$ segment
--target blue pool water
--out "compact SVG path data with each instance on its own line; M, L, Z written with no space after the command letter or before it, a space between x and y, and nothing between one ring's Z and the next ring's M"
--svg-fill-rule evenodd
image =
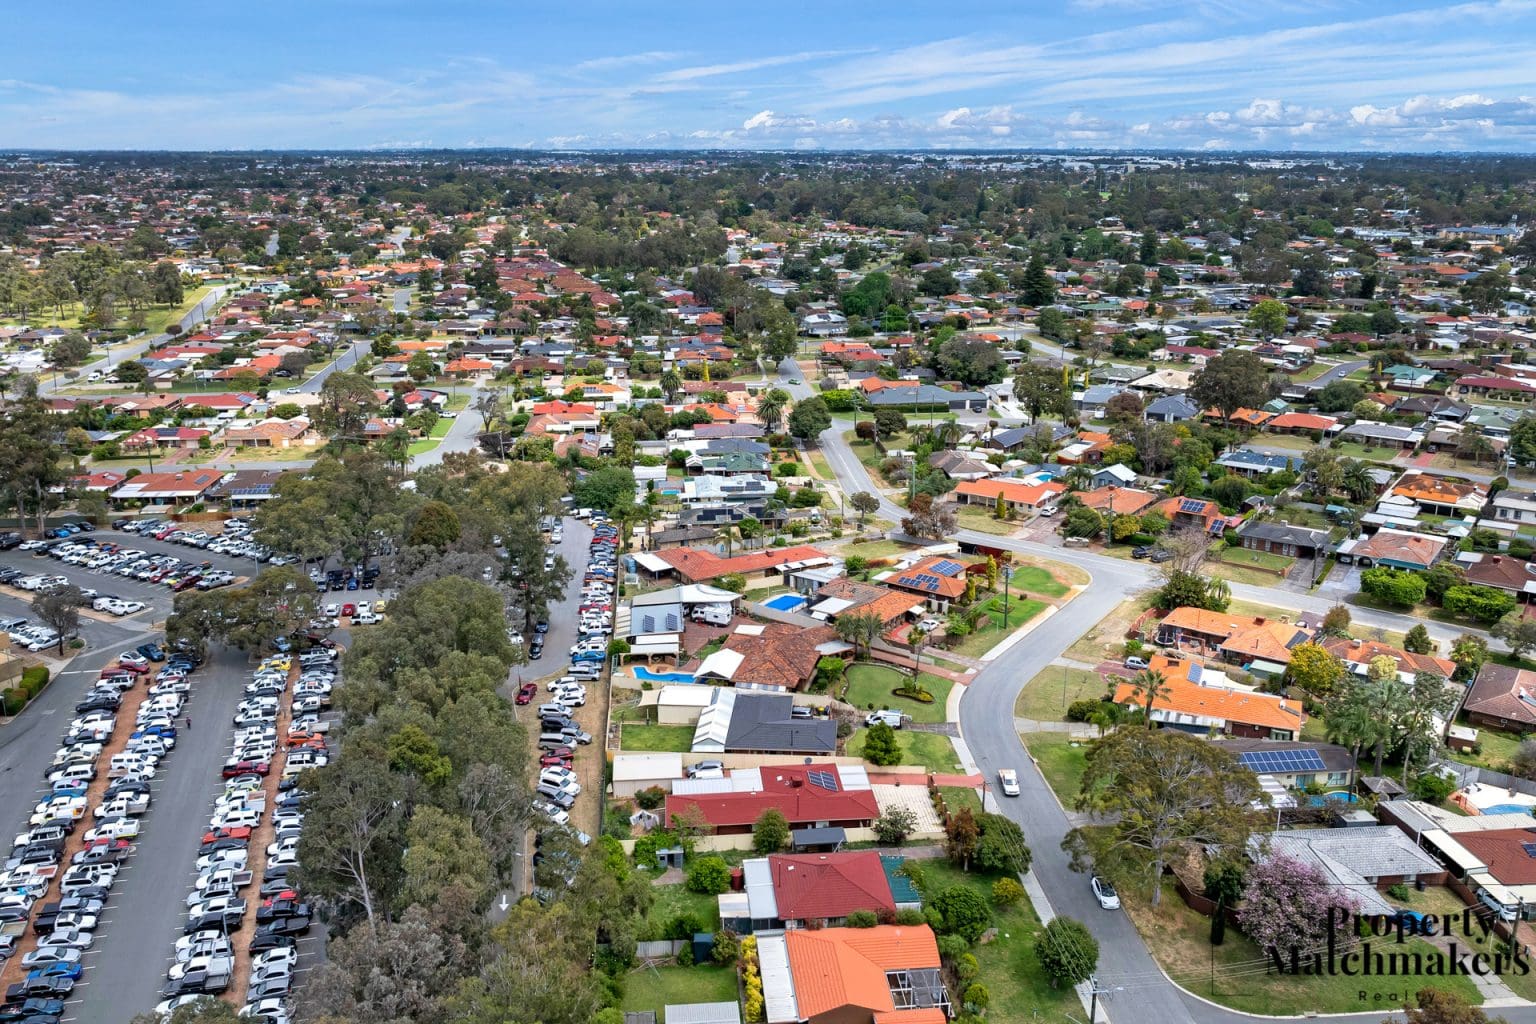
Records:
M1524 813L1529 814L1532 810L1531 806L1517 803L1493 805L1481 809L1481 813L1485 815L1512 813Z
M672 673L655 673L643 667L636 666L633 670L636 677L644 681L690 684L695 682L695 676L691 673L676 672Z
M764 602L766 606L778 610L788 612L797 611L808 603L805 597L792 594L783 594Z
M1359 799L1355 793L1339 792L1311 796L1308 803L1314 807L1321 807L1331 802L1354 803Z

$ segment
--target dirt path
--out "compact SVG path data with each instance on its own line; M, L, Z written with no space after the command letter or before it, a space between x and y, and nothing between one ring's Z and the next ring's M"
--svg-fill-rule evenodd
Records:
M93 821L92 811L102 800L110 782L107 776L111 757L123 751L135 727L137 712L148 692L148 674L140 677L132 689L123 694L122 702L117 712L113 734L96 761L97 776L86 789L86 811L66 840L56 875L50 880L47 891L34 902L34 913L46 903L60 898L59 884L74 855L84 849L84 835ZM22 963L24 955L36 949L39 936L32 924L35 915L29 913L27 930L18 943L14 953L0 972L0 991L12 984L23 980L27 972Z

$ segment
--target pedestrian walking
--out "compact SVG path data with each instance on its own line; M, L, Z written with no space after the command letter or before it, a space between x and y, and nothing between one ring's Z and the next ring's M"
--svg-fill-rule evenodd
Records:
M190 732L191 726L191 722L190 715L184 717L185 728Z

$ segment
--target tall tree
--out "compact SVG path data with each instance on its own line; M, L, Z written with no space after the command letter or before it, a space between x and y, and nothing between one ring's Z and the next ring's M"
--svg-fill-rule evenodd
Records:
M1029 414L1032 424L1042 414L1065 415L1066 409L1062 375L1057 368L1039 362L1027 361L1020 364L1014 375L1012 389L1014 396Z
M1228 421L1239 408L1256 408L1264 403L1268 396L1268 372L1258 356L1251 352L1242 350L1229 350L1209 360L1196 376L1188 394L1202 408L1216 408Z
M1043 255L1037 251L1031 255L1025 269L1021 298L1024 304L1036 308L1051 305L1055 300L1055 284L1047 270Z

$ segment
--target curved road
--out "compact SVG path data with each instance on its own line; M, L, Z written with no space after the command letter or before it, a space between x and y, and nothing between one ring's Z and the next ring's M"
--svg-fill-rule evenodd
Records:
M76 368L79 377L84 377L94 370L105 370L126 360L136 359L150 349L170 341L173 336L162 333L145 337L132 343L121 352L112 352L101 358ZM231 285L214 286L200 302L180 318L179 323L184 335L192 326L208 318L219 301L231 290ZM38 377L38 393L47 396L58 389L57 374L50 374L49 378Z
M953 539L1029 553L1079 566L1092 574L1091 584L1061 613L1036 625L1027 642L1013 645L973 677L960 704L960 723L965 743L984 779L995 779L998 769L1011 768L1020 774L1021 796L996 800L998 810L1022 826L1033 853L1032 872L1046 894L1052 912L1085 922L1101 945L1099 1020L1247 1024L1264 1018L1218 1007L1173 984L1162 972L1126 914L1103 912L1090 892L1085 875L1073 872L1059 842L1073 826L1023 745L1014 723L1016 700L1025 683L1046 669L1091 625L1097 623L1129 595L1146 589L1154 580L1149 566L1079 550L1063 549L961 529ZM880 497L879 514L898 522L905 512L882 494L842 437L850 423L840 420L818 438L821 450L845 492L867 491ZM1306 594L1233 584L1233 596L1299 610L1325 612L1332 602ZM1416 620L1363 608L1350 608L1355 622L1397 630L1410 628ZM798 399L812 394L793 362L780 366L780 383ZM1536 1024L1536 1006L1498 1008L1495 1012L1518 1024ZM1390 1014L1378 1009L1329 1019L1375 1024ZM1461 632L1427 621L1434 639L1446 643Z

